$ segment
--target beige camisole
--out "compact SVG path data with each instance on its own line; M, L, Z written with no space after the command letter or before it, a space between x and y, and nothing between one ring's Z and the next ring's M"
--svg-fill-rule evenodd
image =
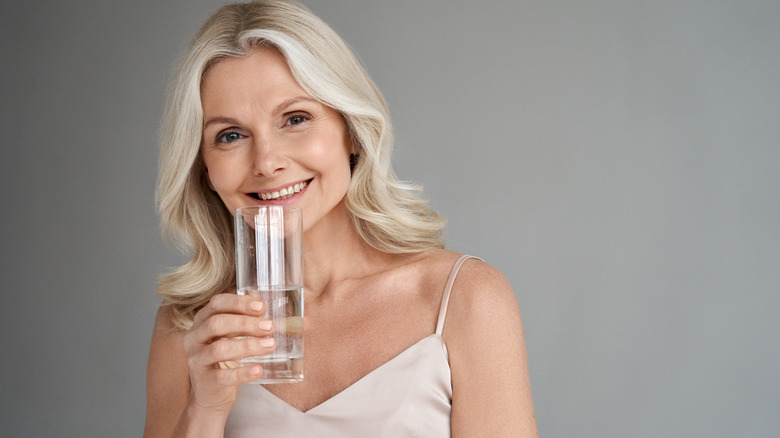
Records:
M369 437L373 438L422 437L450 437L450 419L452 388L447 349L441 336L451 289L460 266L471 256L462 256L454 265L444 290L435 333L425 337L339 393L308 411L302 412L277 397L260 385L242 385L228 419L225 430L225 437Z

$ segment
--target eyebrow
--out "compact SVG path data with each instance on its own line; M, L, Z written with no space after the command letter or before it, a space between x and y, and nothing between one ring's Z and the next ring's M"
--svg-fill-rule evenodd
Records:
M297 103L303 102L307 102L320 103L315 99L308 96L298 96L287 100L279 104L275 109L275 114L283 111L289 107Z
M226 117L215 117L207 120L204 124L204 129L210 125L212 124L219 123L235 125L239 123L234 119Z
M297 96L282 102L276 106L273 113L276 114L282 112L291 106L301 102L309 102L320 103L319 101L308 96ZM219 123L235 125L240 123L235 119L227 117L222 117L218 116L209 119L204 122L204 129L212 124Z

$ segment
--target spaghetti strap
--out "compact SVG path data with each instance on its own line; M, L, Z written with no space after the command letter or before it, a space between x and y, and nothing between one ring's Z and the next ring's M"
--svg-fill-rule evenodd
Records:
M462 255L456 262L453 267L444 289L439 312L436 330L435 334L442 335L443 328L446 316L447 309L451 291L453 285L460 268L465 261L470 258L482 260L476 257L468 255Z

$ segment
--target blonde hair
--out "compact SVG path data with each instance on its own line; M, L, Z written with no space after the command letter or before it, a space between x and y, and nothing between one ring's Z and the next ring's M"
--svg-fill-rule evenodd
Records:
M418 187L399 181L392 169L390 160L393 141L388 107L380 92L349 48L335 32L305 7L289 0L268 0L225 6L216 11L201 28L182 58L170 90L163 120L157 202L163 226L179 244L192 249L192 260L160 278L157 293L172 307L175 325L184 328L191 326L194 313L214 295L234 288L234 245L231 213L206 183L205 167L200 155L203 117L200 96L201 80L210 67L225 57L243 57L252 47L265 46L274 48L285 58L296 80L310 95L340 112L345 121L350 136L359 151L345 202L357 231L366 242L379 250L390 253L412 253L444 245L441 234L445 221L420 198Z

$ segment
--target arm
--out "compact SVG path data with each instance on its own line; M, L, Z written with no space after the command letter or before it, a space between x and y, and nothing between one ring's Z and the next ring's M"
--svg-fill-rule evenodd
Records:
M169 437L221 437L231 407L235 399L238 385L256 379L261 371L259 366L239 366L237 360L242 357L267 354L274 349L260 345L260 338L268 335L271 331L259 327L262 306L252 307L262 302L251 297L241 297L230 294L219 294L196 315L192 329L184 331L173 326L170 307L160 306L156 320L150 350L147 374L147 414L144 438ZM252 336L245 339L235 339L239 336Z
M512 288L502 274L483 262L470 260L461 268L453 288L443 334L448 350L452 372L453 398L451 425L453 437L538 437L531 392L530 382L522 323L518 304Z
M186 362L186 355L183 349L182 337L184 332L179 329L175 329L171 321L171 312L169 307L161 306L158 311L152 336L147 371L147 411L144 438L171 437L173 430L187 403L189 396L189 377Z

